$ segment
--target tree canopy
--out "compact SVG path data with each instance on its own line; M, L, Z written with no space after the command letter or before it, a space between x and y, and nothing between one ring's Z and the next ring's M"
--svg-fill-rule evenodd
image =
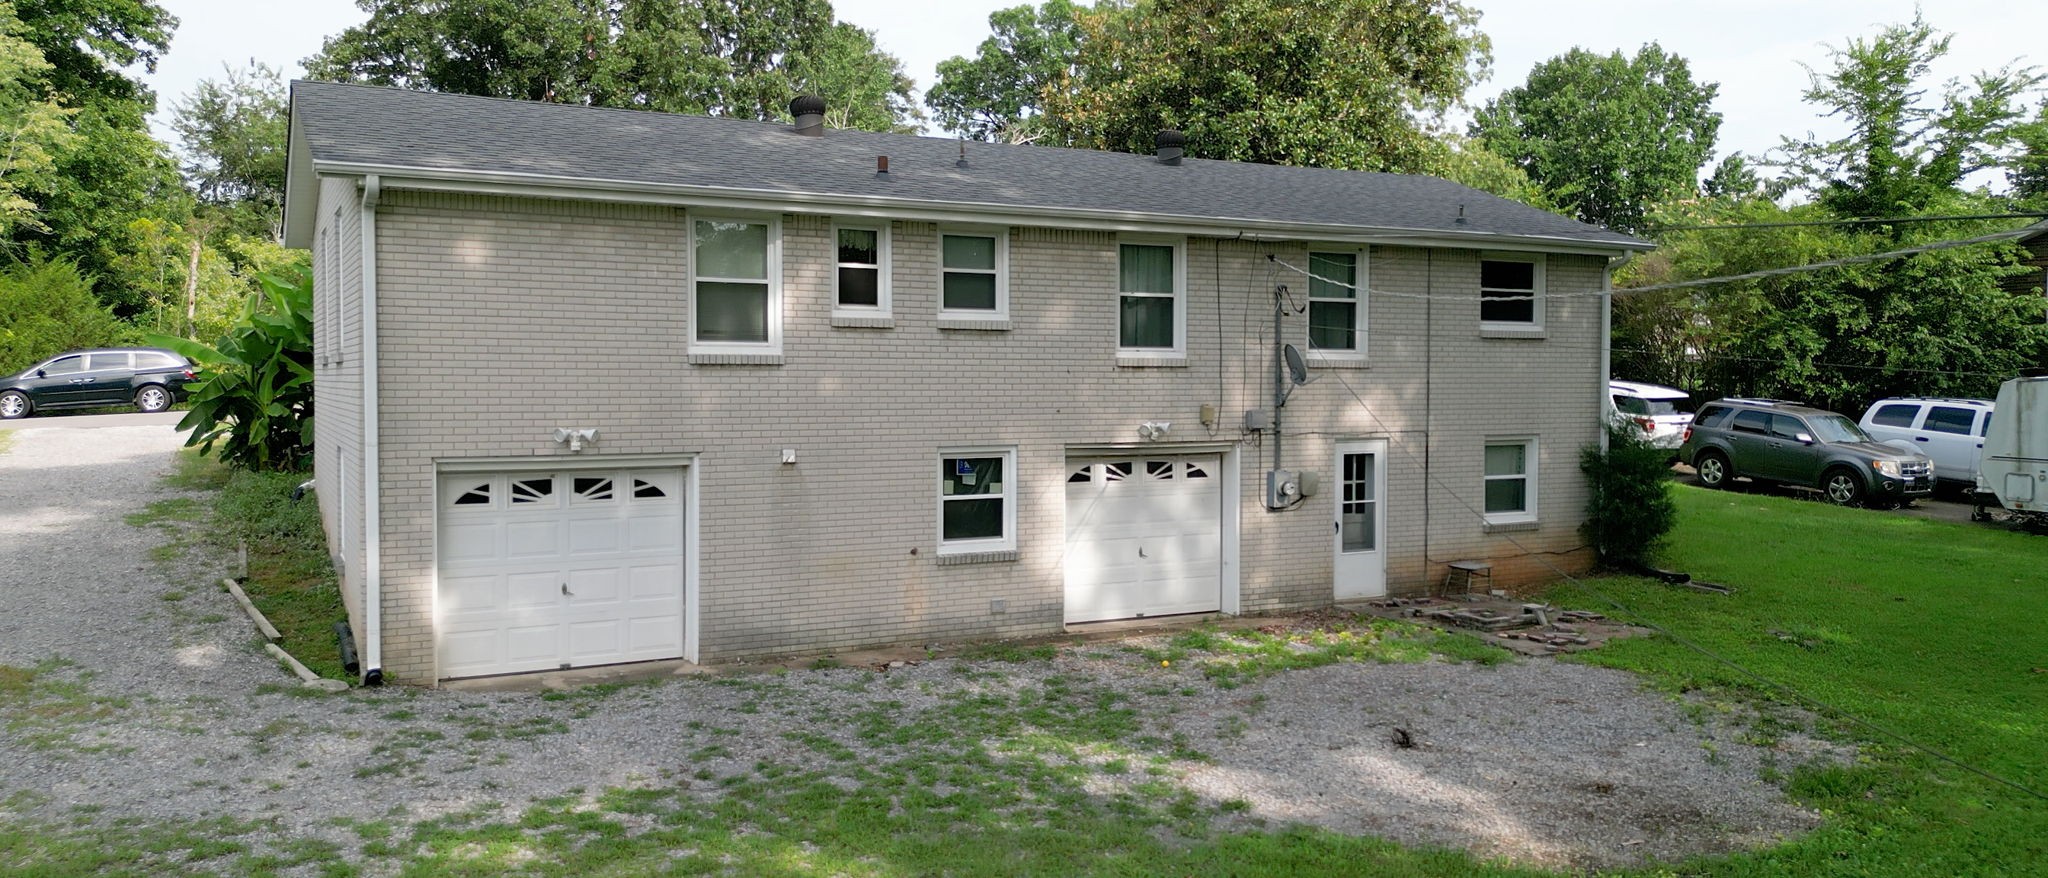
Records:
M317 78L508 98L761 119L787 118L787 102L800 93L814 93L826 98L836 121L871 130L912 129L922 119L899 61L878 49L870 32L839 22L825 0L358 0L370 20L327 40L321 53L307 61L308 73Z
M974 57L956 56L938 63L936 81L924 97L940 126L974 140L1028 142L1043 136L1043 106L1049 90L1068 86L1081 41L1077 17L1079 10L1070 0L1049 0L1040 7L1025 5L996 11L989 16L992 35L981 43Z
M1630 58L1617 51L1603 56L1578 48L1536 65L1523 85L1512 87L1477 111L1470 129L1474 137L1527 172L1529 177L1581 220L1627 231L1640 231L1645 211L1654 203L1695 190L1697 174L1711 156L1722 116L1711 108L1718 85L1695 82L1685 59L1668 53L1653 41Z

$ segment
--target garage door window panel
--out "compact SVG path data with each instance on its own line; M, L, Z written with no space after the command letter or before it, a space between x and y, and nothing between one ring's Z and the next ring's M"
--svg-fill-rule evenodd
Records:
M948 453L941 456L939 478L940 508L940 549L942 554L1009 550L1015 549L1013 451Z
M779 257L776 223L728 219L699 219L693 222L694 349L715 352L721 349L755 352L780 348L780 305L776 261Z

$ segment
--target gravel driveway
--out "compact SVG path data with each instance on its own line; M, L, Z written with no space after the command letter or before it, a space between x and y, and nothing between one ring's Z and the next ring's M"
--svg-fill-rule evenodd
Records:
M661 789L697 801L716 800L727 782L778 770L814 771L851 790L871 768L950 759L891 729L967 730L997 762L1033 737L1025 705L1072 701L1062 723L1103 704L1129 711L1131 730L1092 738L1078 719L1050 753L1089 772L1081 787L1100 800L1131 794L1162 777L1219 829L1306 824L1543 866L1585 870L1761 846L1819 823L1758 777L1768 761L1787 769L1825 747L1788 735L1771 751L1740 744L1746 723L1647 692L1623 673L1537 658L1489 666L1433 661L1405 664L1349 663L1278 673L1230 690L1209 683L1196 657L1165 667L1139 653L1160 640L1066 646L1050 661L934 660L888 670L840 669L700 677L562 693L428 691L395 687L325 696L306 694L265 656L227 596L206 585L218 572L152 560L159 533L122 518L174 493L160 486L179 438L162 426L96 430L21 429L0 463L0 689L0 821L58 837L119 824L182 826L200 818L250 821L231 833L257 851L314 844L377 875L395 871L412 852L375 843L361 826L380 820L407 826L451 815L513 820L536 802L567 797L595 801L606 789ZM316 875L317 863L299 861L282 872ZM227 860L186 865L236 873ZM1158 771L1125 772L1131 759Z

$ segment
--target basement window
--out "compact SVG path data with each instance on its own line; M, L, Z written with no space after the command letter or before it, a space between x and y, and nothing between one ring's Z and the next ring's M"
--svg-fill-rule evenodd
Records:
M1485 523L1491 525L1536 522L1536 440L1532 438L1488 439L1484 449L1484 497Z
M939 465L939 551L940 555L1008 551L1016 549L1014 449L960 449L941 451Z

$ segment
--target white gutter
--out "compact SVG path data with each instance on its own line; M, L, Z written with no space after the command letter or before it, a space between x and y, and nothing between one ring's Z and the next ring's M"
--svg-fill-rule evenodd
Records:
M1502 235L1476 232L1458 234L1432 230L1207 217L1173 217L1137 211L1012 206L893 197L842 195L558 176L520 172L492 172L336 162L315 164L319 174L382 178L386 188L633 203L694 206L772 212L808 209L836 215L986 224L1014 218L1035 220L1063 228L1111 231L1234 237L1263 234L1290 240L1459 248L1505 247L1540 252L1616 256L1645 248L1639 242L1603 244L1565 238Z
M383 681L381 597L381 513L378 372L376 272L376 211L381 195L381 178L374 173L363 176L359 242L361 247L362 359L364 446L362 473L365 483L365 530L366 645L362 683L376 686Z

